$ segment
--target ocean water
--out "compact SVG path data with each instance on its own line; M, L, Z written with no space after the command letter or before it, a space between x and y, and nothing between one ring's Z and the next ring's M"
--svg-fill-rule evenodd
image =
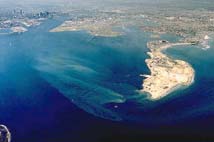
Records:
M146 44L150 40L150 33L141 32L138 28L129 28L124 36L111 38L101 37L95 37L89 34L85 31L73 32L50 33L48 31L61 23L63 19L61 20L49 20L37 27L32 28L27 32L22 34L4 35L0 35L0 113L0 122L8 126L11 130L14 141L21 142L39 142L51 142L58 141L63 142L72 141L79 142L102 141L111 140L111 134L115 139L124 139L128 136L138 138L148 133L162 134L164 129L167 133L181 134L186 132L199 133L194 127L199 127L205 131L210 132L213 117L214 85L214 76L213 72L214 64L213 56L214 44L207 50L194 46L188 47L177 47L166 50L166 53L174 58L184 60L190 63L196 71L196 78L194 84L187 88L181 89L158 101L152 101L148 100L146 94L139 93L143 79L139 74L150 74L145 62L148 57ZM176 41L180 38L169 35L164 35L160 38L172 41ZM120 136L118 131L121 131Z

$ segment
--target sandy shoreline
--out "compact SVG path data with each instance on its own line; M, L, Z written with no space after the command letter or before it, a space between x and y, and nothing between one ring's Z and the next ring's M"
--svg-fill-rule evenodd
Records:
M142 85L143 89L140 91L145 93L145 92L150 94L150 99L155 100L159 99L163 97L180 88L180 86L187 86L191 85L194 81L195 72L194 70L189 63L186 62L181 60L175 60L162 53L162 51L168 48L170 48L174 46L191 45L193 44L189 43L170 43L167 41L152 41L147 44L147 45L150 50L151 51L147 53L150 57L150 59L146 59L146 63L151 72L151 75L142 75L147 78L144 80Z

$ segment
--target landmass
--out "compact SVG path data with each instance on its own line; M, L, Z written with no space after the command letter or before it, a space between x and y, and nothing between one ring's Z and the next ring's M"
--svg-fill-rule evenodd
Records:
M16 27L12 27L11 30L13 33L22 33L28 31L26 28L19 26L21 27L18 26Z
M180 60L175 60L162 53L162 51L166 49L175 46L190 45L193 43L170 43L167 41L151 41L153 42L149 42L147 46L150 50L151 51L147 53L150 57L150 59L146 59L146 63L151 72L151 75L141 75L147 78L143 81L143 89L140 91L150 94L150 98L153 100L159 99L165 96L181 86L188 86L192 84L194 80L195 72L193 68L187 62Z
M61 25L51 30L50 32L55 32L72 31L79 31L84 30L95 36L113 37L117 36L122 35L122 33L114 30L112 28L115 24L116 26L117 21L116 21L110 17L108 18L100 18L102 19L96 18L83 18L76 20L70 20L66 21Z
M46 11L42 12L25 12L24 10L20 9L15 9L7 12L4 12L0 13L0 34L7 34L18 33L22 33L27 32L29 28L34 27L39 25L45 20L52 17L52 13Z
M124 29L134 26L145 32L152 32L155 36L152 37L158 38L163 34L170 34L175 35L181 37L180 42L186 42L195 43L199 44L206 49L209 48L208 41L211 40L205 37L211 37L214 32L214 12L206 9L192 9L194 10L176 8L176 7L171 8L161 7L141 6L133 6L128 8L128 7L118 7L115 9L107 8L88 11L82 14L78 14L74 11L68 12L68 15L72 15L70 16L70 20L67 20L57 27L51 30L51 32L74 31L84 30L95 36L99 36L112 37L119 36L125 34Z

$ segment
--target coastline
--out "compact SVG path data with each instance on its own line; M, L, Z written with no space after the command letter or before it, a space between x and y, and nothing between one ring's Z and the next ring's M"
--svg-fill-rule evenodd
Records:
M150 52L146 53L151 57L145 61L151 73L150 75L141 75L146 78L143 82L142 86L143 88L141 92L150 94L149 97L152 100L157 100L162 98L173 92L178 89L182 86L189 86L194 82L195 72L191 65L185 61L172 59L163 53L161 51L165 50L174 46L191 45L193 44L191 43L170 43L167 41L152 41L148 43L147 42L147 46L150 50Z
M112 24L108 25L105 23L94 24L93 22L85 21L74 23L71 21L65 21L64 23L55 28L50 30L49 32L63 32L68 31L72 32L77 31L86 31L90 34L94 36L111 37L115 37L123 35L123 33L122 32L114 31L112 28Z

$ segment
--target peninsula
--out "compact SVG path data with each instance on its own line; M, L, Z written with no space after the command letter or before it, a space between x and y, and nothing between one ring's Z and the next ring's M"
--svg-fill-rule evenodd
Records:
M162 51L166 49L174 46L191 45L191 43L170 43L167 41L151 41L153 42L149 42L147 46L150 50L150 52L147 52L151 59L146 59L146 63L151 72L151 75L141 75L147 78L143 81L143 87L142 92L150 94L150 99L155 100L162 98L176 89L181 86L188 86L192 84L194 80L195 73L193 68L187 62L180 60L175 60L162 53Z
M102 18L82 18L84 19L66 21L61 25L49 31L51 32L55 32L72 31L79 31L84 30L88 32L92 35L96 36L111 37L115 37L123 34L119 32L112 29L114 28L112 28L116 23L118 21L116 21L111 18L106 18L108 19Z

